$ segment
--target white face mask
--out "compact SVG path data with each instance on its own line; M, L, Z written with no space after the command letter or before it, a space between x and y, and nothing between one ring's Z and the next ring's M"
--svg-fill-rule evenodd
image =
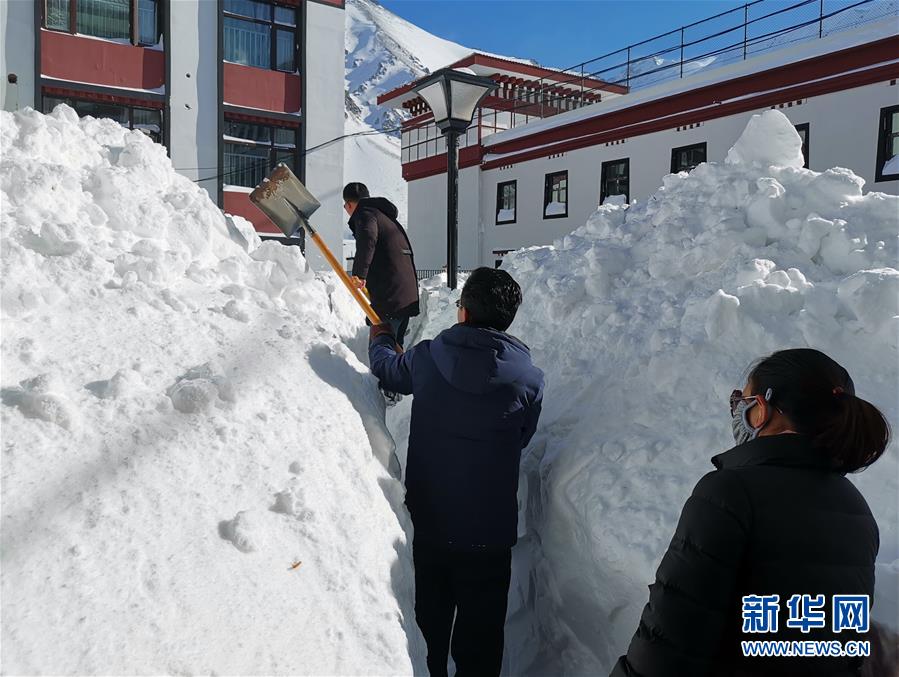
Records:
M758 428L754 428L748 421L748 411L758 403L756 399L740 401L737 405L732 417L732 432L737 445L743 444L756 438L761 430L764 426L764 424Z

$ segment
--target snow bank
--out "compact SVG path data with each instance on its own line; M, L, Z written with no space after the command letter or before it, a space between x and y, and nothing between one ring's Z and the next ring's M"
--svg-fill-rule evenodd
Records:
M825 351L850 370L860 395L877 404L894 424L899 424L897 340L899 197L862 191L863 181L844 168L820 173L802 169L797 136L779 111L754 117L724 164L705 163L689 174L668 175L655 195L634 205L606 204L584 226L551 247L530 248L507 256L504 266L522 284L525 300L511 331L531 346L535 362L546 371L547 388L540 428L525 455L520 493L523 536L515 553L506 660L510 674L607 674L618 655L625 652L683 504L698 479L712 468L709 457L733 445L727 399L732 389L743 386L746 368L755 358L786 347L813 346ZM895 442L872 470L853 476L875 513L881 534L874 619L895 627L899 616L899 470ZM433 288L426 297L426 319L418 335L431 336L455 321L451 294ZM389 421L399 438L405 422L399 409Z
M80 119L64 105L48 117L30 110L0 118L2 139L2 407L2 672L7 673L408 674L421 652L412 617L410 566L399 485L389 472L393 448L383 424L383 402L369 373L346 344L361 328L361 318L334 279L309 273L297 248L259 242L246 221L226 219L199 187L174 172L163 148L109 120Z

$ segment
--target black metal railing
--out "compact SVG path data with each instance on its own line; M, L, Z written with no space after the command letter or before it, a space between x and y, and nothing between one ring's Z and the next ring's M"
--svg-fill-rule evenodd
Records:
M579 87L584 94L601 90L605 86L591 84L590 80L627 87L630 91L685 77L698 72L730 64L795 43L813 40L889 17L899 18L899 0L798 0L788 5L767 0L754 0L738 7L586 61L564 71L571 77L563 82L541 79L539 92L531 89L516 96L524 105L535 104L544 109L542 117L564 111L561 100L570 96L557 93L559 85ZM573 107L590 104L582 98Z

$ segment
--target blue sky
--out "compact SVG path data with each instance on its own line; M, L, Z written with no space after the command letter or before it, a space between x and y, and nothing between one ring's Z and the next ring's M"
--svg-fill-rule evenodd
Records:
M727 0L380 0L381 4L396 14L436 35L472 48L512 56L535 59L543 65L564 68L720 12L742 6L742 2Z

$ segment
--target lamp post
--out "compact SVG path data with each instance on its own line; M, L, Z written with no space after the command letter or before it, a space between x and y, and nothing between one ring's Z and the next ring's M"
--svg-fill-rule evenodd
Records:
M445 68L435 72L413 89L429 105L434 117L434 122L446 139L447 155L447 282L450 289L456 289L458 234L458 165L457 152L459 135L465 133L471 124L475 110L483 98L497 86L491 78L477 76L472 71Z

